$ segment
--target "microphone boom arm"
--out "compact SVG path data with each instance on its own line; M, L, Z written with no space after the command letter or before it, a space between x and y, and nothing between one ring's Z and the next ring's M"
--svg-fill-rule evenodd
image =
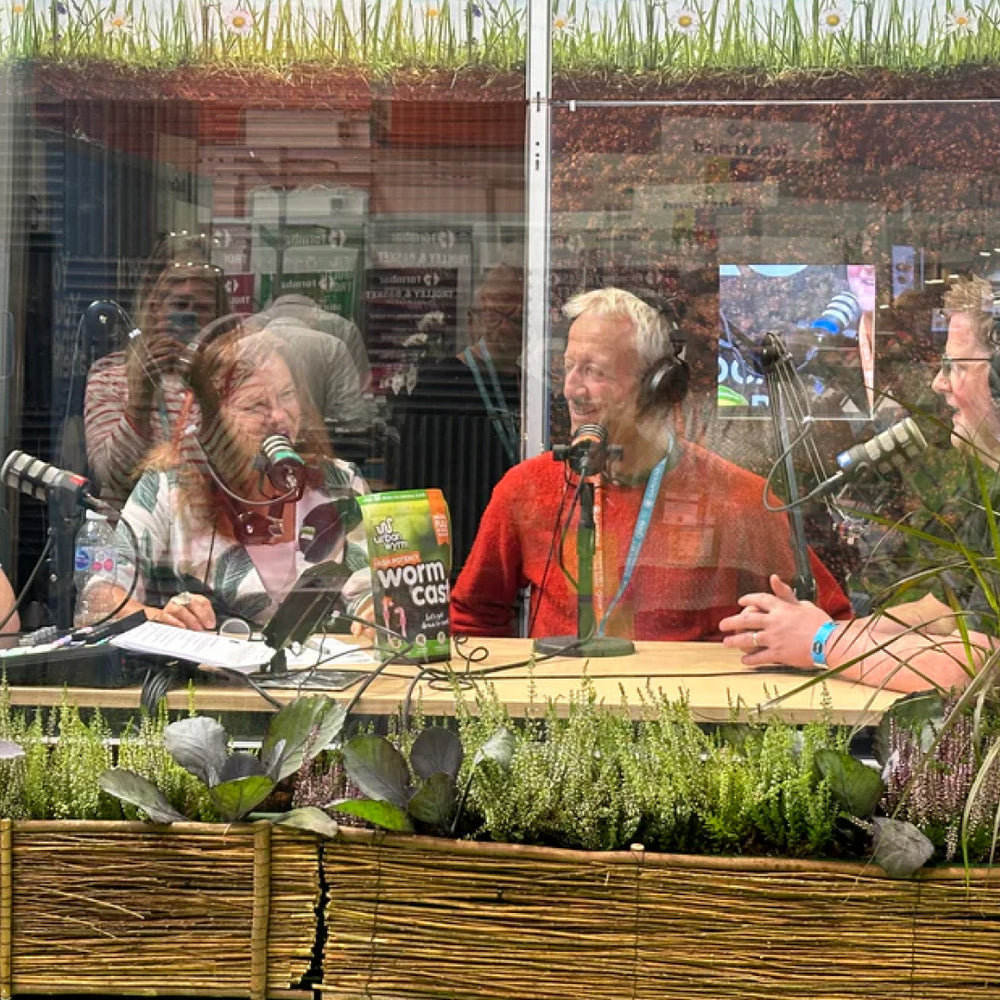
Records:
M791 538L795 567L792 587L798 599L813 601L816 596L816 584L810 563L799 492L787 427L787 396L793 373L791 355L777 333L769 332L764 334L761 364L771 402L770 410L778 451L782 458L782 471L788 497L787 502Z

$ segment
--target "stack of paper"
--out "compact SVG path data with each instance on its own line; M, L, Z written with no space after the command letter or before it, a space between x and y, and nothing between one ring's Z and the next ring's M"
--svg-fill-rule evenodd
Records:
M193 631L147 620L144 624L109 639L112 645L135 653L167 656L209 666L223 667L247 673L253 672L269 662L276 652L263 641L233 638L210 632Z

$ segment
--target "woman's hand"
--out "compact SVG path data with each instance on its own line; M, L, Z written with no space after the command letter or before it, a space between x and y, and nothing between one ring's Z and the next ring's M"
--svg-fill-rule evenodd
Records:
M196 631L208 631L216 629L216 618L211 604L206 596L185 591L172 597L162 609L148 613L148 617L161 623Z
M373 625L368 623L374 619L374 600L369 596L359 605L355 612L355 618L365 619L365 621L352 621L351 628L351 636L360 642L371 644L375 643L376 635Z
M723 619L719 625L720 631L732 633L724 638L723 645L743 650L742 664L756 666L776 663L798 667L809 667L813 665L811 649L813 639L820 626L831 617L811 602L799 600L790 586L782 581L777 575L771 575L770 582L773 593L751 593L740 598L738 603L744 608L739 614Z

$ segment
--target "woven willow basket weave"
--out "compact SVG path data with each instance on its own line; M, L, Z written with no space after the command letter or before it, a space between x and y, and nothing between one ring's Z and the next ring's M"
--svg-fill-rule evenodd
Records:
M936 868L912 880L891 880L871 866L772 859L696 857L629 852L595 853L381 835L343 829L338 840L324 844L324 866L330 892L323 983L325 997L405 1000L445 996L451 1000L628 1000L633 998L739 1000L836 1000L866 997L938 1000L995 1000L1000 994L1000 872Z
M320 888L317 838L262 823L230 825L182 823L165 826L111 822L1 822L0 827L0 995L61 991L125 994L249 997L258 1000L296 986L311 964Z

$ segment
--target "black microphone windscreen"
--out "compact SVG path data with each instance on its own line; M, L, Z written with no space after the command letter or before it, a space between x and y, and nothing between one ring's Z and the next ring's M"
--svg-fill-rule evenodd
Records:
M336 548L346 536L361 520L361 507L354 498L340 498L321 504L311 510L304 518L299 534L299 549L308 562L322 562L330 558Z
M272 434L265 438L260 445L260 452L263 457L268 478L277 489L301 492L305 481L305 461L295 450L289 438L282 434Z

